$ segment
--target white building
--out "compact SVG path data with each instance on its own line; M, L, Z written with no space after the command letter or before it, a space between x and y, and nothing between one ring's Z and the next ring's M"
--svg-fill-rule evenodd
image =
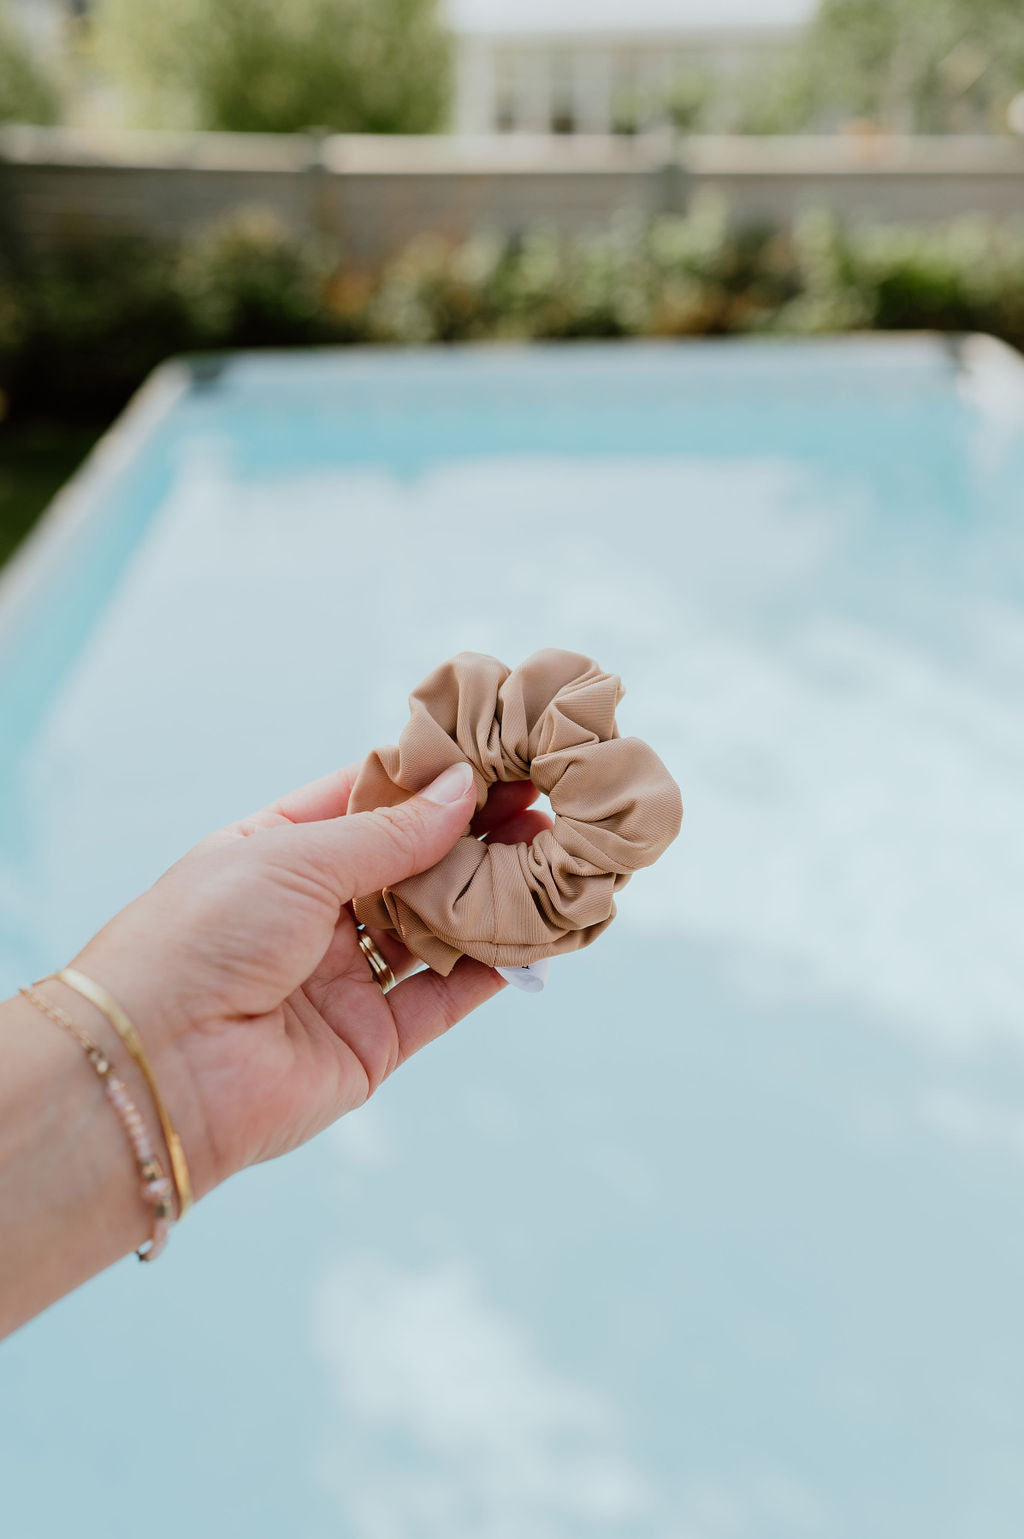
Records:
M467 135L500 132L608 133L639 130L664 120L673 91L691 89L696 81L707 90L704 127L721 127L728 122L730 84L738 87L778 61L793 43L795 28L704 28L663 32L620 30L580 34L572 32L458 34L454 129Z
M606 133L642 129L666 118L665 103L675 91L703 90L706 98L702 127L728 126L730 91L777 62L792 46L815 0L518 0L514 7L501 0L450 0L449 17L457 37L457 75L454 128L465 135L504 132Z

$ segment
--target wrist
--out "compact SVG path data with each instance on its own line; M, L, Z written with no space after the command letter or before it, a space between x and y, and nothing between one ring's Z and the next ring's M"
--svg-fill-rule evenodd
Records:
M47 987L110 1055L144 1117L158 1148L166 1150L165 1167L171 1157L170 1140L177 1135L187 1168L187 1177L194 1201L204 1195L223 1178L213 1158L199 1088L190 1067L186 1044L192 1029L181 1011L174 1012L173 992L160 986L158 966L138 948L105 944L106 932L101 932L68 964L111 996L133 1026L170 1126L170 1139L166 1136L153 1094L143 1072L102 1007L57 977L49 980Z
M20 995L0 1004L0 1016L5 1044L5 1070L0 1085L0 1338L89 1277L143 1244L149 1236L150 1216L140 1197L137 1174L125 1134L80 1046ZM53 1003L57 993L47 984L40 989Z

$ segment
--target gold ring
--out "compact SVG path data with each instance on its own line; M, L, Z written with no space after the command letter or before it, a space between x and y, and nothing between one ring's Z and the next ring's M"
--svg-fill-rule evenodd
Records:
M385 995L396 985L398 981L386 959L375 944L367 931L363 928L358 935L358 944L368 961L374 977Z

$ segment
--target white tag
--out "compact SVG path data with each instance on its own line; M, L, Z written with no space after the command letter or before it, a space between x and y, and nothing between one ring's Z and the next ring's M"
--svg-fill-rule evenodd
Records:
M511 984L526 993L538 993L544 989L550 966L550 958L545 958L525 966L499 967L495 969Z

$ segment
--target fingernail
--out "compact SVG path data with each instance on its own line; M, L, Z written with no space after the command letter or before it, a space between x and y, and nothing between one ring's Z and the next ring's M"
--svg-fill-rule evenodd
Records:
M451 804L460 800L468 790L473 781L473 769L467 761L460 761L447 769L428 786L422 794L426 800L439 805Z

